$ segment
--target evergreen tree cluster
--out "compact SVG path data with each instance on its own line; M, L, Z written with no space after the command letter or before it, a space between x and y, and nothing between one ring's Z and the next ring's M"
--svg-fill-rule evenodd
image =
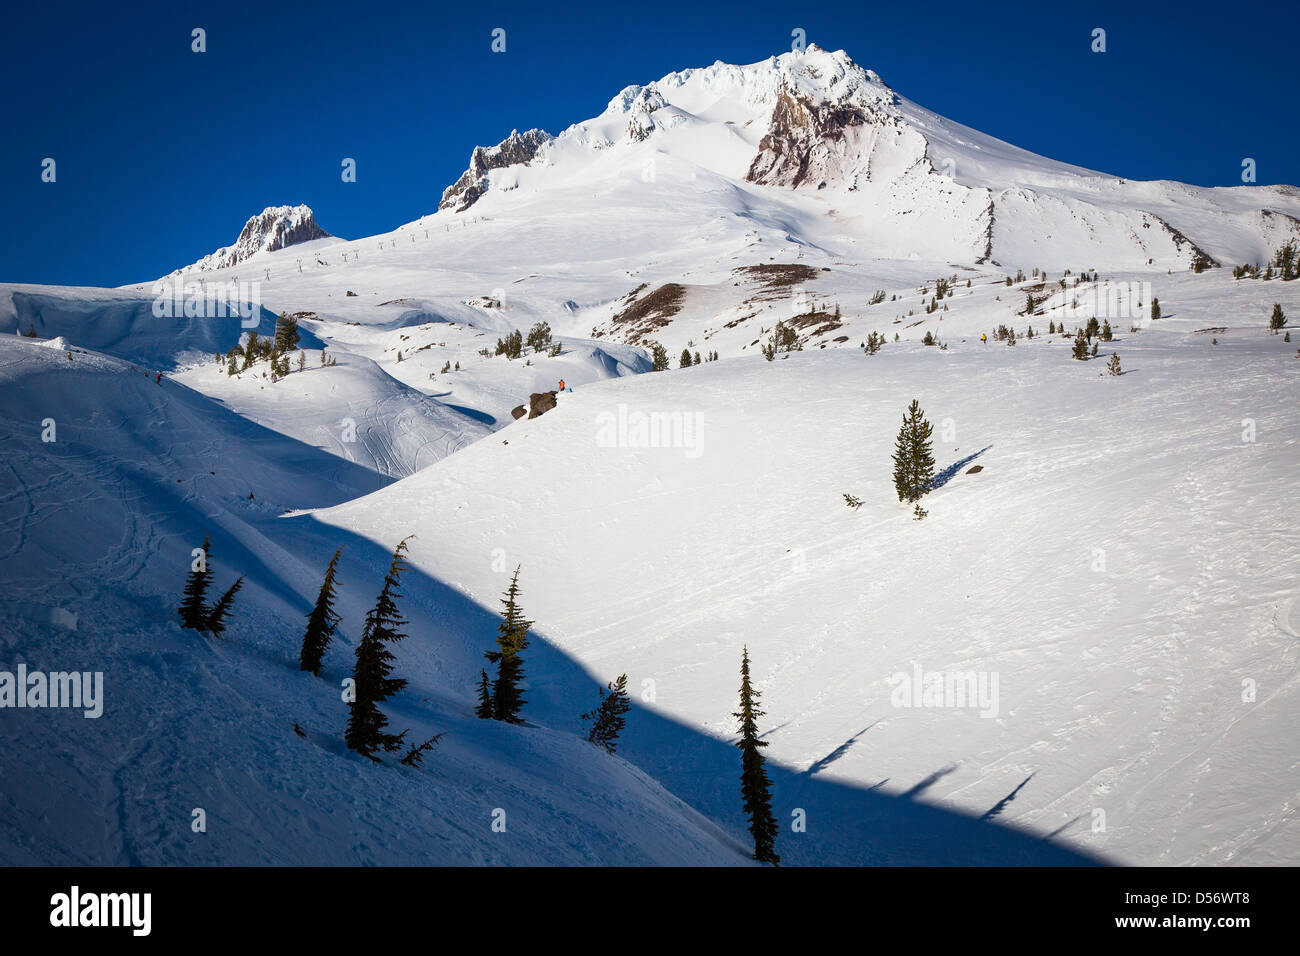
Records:
M522 355L524 342L522 333L518 330L513 330L504 339L498 339L495 355L504 355L511 360L518 358Z
M762 354L767 361L773 361L777 355L787 355L791 352L802 350L802 345L799 341L797 330L783 321L778 321L767 343L762 346Z

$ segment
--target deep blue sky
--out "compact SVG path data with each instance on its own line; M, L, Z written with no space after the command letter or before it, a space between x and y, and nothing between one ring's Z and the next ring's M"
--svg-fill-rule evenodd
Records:
M0 43L0 281L114 285L156 277L233 241L246 219L268 205L308 203L326 230L350 238L385 231L435 209L441 190L462 172L474 144L495 144L515 128L559 129L597 114L622 87L716 60L747 64L788 50L793 27L827 49L842 48L899 92L940 114L1046 156L1132 178L1170 178L1203 185L1239 185L1242 157L1257 159L1259 183L1300 183L1300 4L1291 3L1112 3L836 2L804 5L760 0L731 5L695 3L412 3L227 3L25 4L7 7ZM339 177L344 156L358 160L358 182L345 185ZM207 29L208 53L190 53L190 30ZM1092 28L1107 29L1108 53L1090 52ZM507 53L489 51L494 27L507 29ZM57 183L39 181L44 157L57 160Z

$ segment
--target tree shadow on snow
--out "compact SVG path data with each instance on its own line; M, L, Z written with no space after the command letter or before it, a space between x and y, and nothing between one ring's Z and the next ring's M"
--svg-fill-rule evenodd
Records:
M982 816L922 803L919 796L956 766L943 767L902 793L883 792L884 783L855 785L821 778L816 773L842 757L870 726L803 771L768 760L774 812L781 827L776 846L784 864L805 865L1102 865L1105 861L1037 834L994 821L1028 780ZM411 680L407 689L384 706L395 728L430 719L430 701L464 716L472 715L482 652L493 645L499 620L498 607L488 608L413 567L403 575L399 605L409 622L407 639L397 646L397 673ZM616 759L626 759L718 825L741 847L751 845L740 795L740 757L733 739L718 738L640 704L635 695ZM377 592L395 542L376 543L304 516L284 522L298 555L322 569L337 546L347 544L340 568L340 605L345 624L326 658L326 675L335 680L349 674L360 619ZM599 682L578 662L534 630L526 655L526 717L535 724L581 734L579 715L597 701ZM412 532L436 540L437 530L413 521ZM299 638L297 621L285 631L290 644ZM791 821L801 816L806 822L805 832L793 832ZM525 612L528 606L526 567L521 598ZM570 582L552 580L548 586L565 588ZM577 586L581 571L575 568L571 584Z
M989 445L970 455L954 463L936 474L929 484L929 491L935 490L946 484L966 466L989 450L993 445Z

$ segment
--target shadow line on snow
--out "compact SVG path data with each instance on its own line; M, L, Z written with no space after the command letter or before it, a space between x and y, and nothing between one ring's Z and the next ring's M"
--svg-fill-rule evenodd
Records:
M845 754L873 723L803 772L768 760L775 815L782 828L776 846L783 863L794 865L1108 865L1106 860L994 819L1025 783L983 816L926 804L916 798L957 766L940 768L901 794L880 791L889 778L867 786L822 779L814 774ZM500 615L412 566L403 576L399 606L409 621L408 638L397 646L396 673L411 680L408 688L384 706L394 728L429 718L431 701L462 716L472 714L481 654L493 644ZM616 759L626 759L716 824L740 844L748 846L748 821L740 805L740 756L733 740L716 737L643 705L634 698ZM291 536L297 556L323 567L337 546L347 544L339 571L344 622L326 658L323 674L335 681L349 674L361 617L377 592L395 542L379 544L305 514L279 523ZM575 659L534 630L525 656L527 721L557 730L581 734L579 715L597 701L597 687L604 687ZM413 523L412 531L434 547L438 530ZM791 821L800 809L806 820L806 832L792 833ZM521 604L528 609L527 567L521 579ZM286 627L286 644L298 640L297 621ZM439 664L429 658L435 648Z
M993 445L988 445L976 452L950 465L936 474L929 484L929 490L933 491L945 485L950 481L967 465L990 449Z

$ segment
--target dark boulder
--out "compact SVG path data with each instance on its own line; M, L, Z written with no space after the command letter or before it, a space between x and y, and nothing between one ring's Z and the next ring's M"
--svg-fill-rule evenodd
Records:
M527 418L534 419L557 406L557 391L549 391L541 393L531 393Z

